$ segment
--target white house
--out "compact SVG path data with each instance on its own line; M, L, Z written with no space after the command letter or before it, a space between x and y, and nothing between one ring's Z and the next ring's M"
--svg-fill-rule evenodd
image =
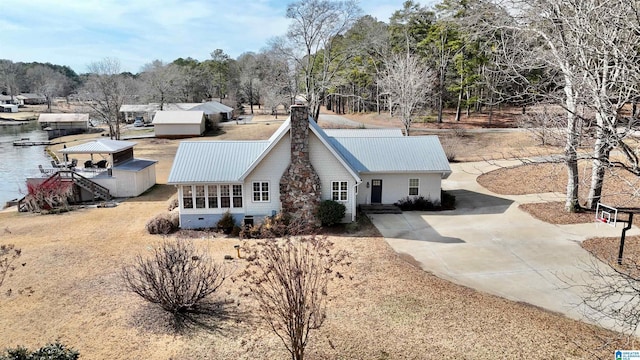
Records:
M157 111L152 122L154 126L155 137L174 138L200 136L205 132L206 126L205 119L203 111Z
M11 113L17 113L18 111L18 105L16 104L0 104L0 112Z
M306 205L316 201L330 199L343 203L346 208L345 223L355 219L357 205L376 203L390 204L408 196L423 196L440 203L441 179L448 177L451 172L446 156L436 136L404 137L399 129L340 129L323 130L309 117L305 106L291 106L291 117L266 141L185 141L180 144L167 182L178 187L180 218L180 226L184 228L212 228L226 211L230 211L238 223L247 220L259 222L265 217L281 211L295 211L310 212Z

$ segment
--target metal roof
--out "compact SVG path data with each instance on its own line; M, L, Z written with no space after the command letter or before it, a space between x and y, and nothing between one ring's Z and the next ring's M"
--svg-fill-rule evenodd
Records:
M133 147L137 143L133 142L107 139L97 139L97 140L79 145L67 148L60 150L61 153L66 154L110 154L119 152Z
M331 138L332 143L335 147L356 171L363 173L377 172L382 173L406 173L410 172L443 173L444 178L451 173L449 163L437 136L423 136L399 137L376 137L372 138L354 137L339 137Z
M367 128L368 129L323 129L327 136L332 137L399 137L404 136L402 129L398 128L375 128L371 129Z
M117 170L126 171L131 171L136 172L144 169L158 162L154 160L138 159L131 159L125 162L114 166L113 168Z
M234 109L219 102L213 101L209 102L201 103L189 109L190 111L201 110L206 114L231 113Z
M269 145L269 141L183 141L179 145L168 180L168 184L218 182L239 182L243 174Z
M53 113L51 114L40 114L38 120L39 123L44 123L77 122L89 122L89 114L71 113Z
M184 125L195 124L200 124L203 122L203 118L204 114L203 111L157 111L154 117L152 122L154 125L159 124L173 124L175 125L180 124Z
M158 111L160 107L159 106L158 104L151 104L147 105L143 104L122 104L119 110L121 112L153 112Z
M311 118L308 119L310 129L314 132L327 147L329 151L333 153L337 160L339 160L346 169L353 175L357 182L361 181L356 168L352 166L350 162L338 151L332 143L330 139L322 128Z

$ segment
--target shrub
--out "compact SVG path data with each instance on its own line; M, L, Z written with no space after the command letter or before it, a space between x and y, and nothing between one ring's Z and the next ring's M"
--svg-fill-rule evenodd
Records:
M179 207L179 200L177 196L178 195L173 195L168 202L168 208L167 210L171 212L173 210Z
M64 345L58 342L56 342L42 347L34 352L30 352L27 348L20 346L14 349L7 349L5 354L0 355L0 360L75 360L79 358L79 353L75 350Z
M451 210L455 209L455 205L456 197L453 195L443 190L441 190L441 206L443 210Z
M430 200L425 198L422 195L417 197L406 197L401 199L393 205L397 206L403 211L421 211L436 210L437 208Z
M317 216L323 226L332 226L336 224L341 222L345 215L346 209L345 205L341 203L331 200L323 200L319 205L317 212Z
M230 234L236 224L235 220L232 214L227 210L216 224L216 227L221 230L226 234Z
M146 226L147 230L150 234L161 234L166 235L174 232L178 230L179 226L179 214L171 212L172 213L166 212L168 213L162 213L156 216L147 222Z
M21 255L21 249L16 249L14 244L4 244L0 246L0 286L2 285L6 277L11 271L15 270L13 264Z
M190 240L169 241L165 240L160 246L155 248L150 258L144 258L138 254L133 265L123 268L122 275L128 289L151 303L159 305L162 309L175 315L191 312L196 310L199 303L218 289L222 284L227 276L224 266L215 262L203 251L198 251Z
M399 207L403 211L425 211L444 210L448 210L455 209L455 196L450 194L445 191L441 190L441 200L440 204L434 203L430 200L422 196L414 197L406 197L393 204Z
M265 217L261 224L243 228L239 235L243 238L275 238L284 236L290 233L289 224L290 226L290 217L281 212L273 216Z

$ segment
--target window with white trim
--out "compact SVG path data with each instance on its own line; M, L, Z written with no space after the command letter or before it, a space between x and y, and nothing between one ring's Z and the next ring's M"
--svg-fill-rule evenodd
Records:
M409 193L407 193L411 196L415 195L419 195L419 179L415 178L416 179L409 179Z
M209 185L208 184L207 189L208 208L218 208L218 189L217 185Z
M230 189L230 185L220 185L220 207L223 208L230 208L231 206Z
M347 181L333 181L332 184L332 200L337 201L347 201Z
M233 207L236 208L240 208L243 206L242 203L242 185L232 185L233 195Z
M182 187L183 203L183 207L186 208L193 208L193 194L192 187L191 185L187 185Z
M270 201L269 194L269 183L265 181L261 182L253 182L253 201L256 202L268 202Z
M196 185L195 188L195 202L196 208L205 208L205 186L203 185Z

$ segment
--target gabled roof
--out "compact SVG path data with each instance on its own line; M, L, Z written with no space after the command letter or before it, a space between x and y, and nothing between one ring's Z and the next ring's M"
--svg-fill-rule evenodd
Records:
M361 182L359 175L341 155L341 154L334 149L325 133L312 118L308 118L309 126L311 130L320 140L335 157L356 180L357 182ZM276 131L269 139L269 145L258 158L255 159L249 168L243 173L242 178L243 179L261 162L276 145L280 140L291 128L291 120L289 117Z
M204 112L200 111L157 111L154 117L152 122L154 125L161 124L180 124L184 125L201 124L203 121Z
M400 137L404 136L402 129L398 128L368 128L366 129L323 129L327 136L332 137L396 137Z
M107 139L97 139L97 140L89 142L79 145L62 149L60 152L64 154L110 154L119 152L133 147L137 143L133 142Z
M332 144L359 173L441 173L443 177L447 177L451 172L448 161L437 136L416 136L406 137L375 137L371 138L357 137L337 137L331 138Z
M206 114L229 113L234 109L219 102L213 101L209 102L201 103L189 109L191 111L198 110L202 110Z
M21 93L20 96L21 96L25 99L46 99L44 95L33 93Z
M183 141L179 145L168 180L168 184L218 182L240 182L243 174L269 145L269 141Z
M53 113L51 114L40 114L38 120L39 123L70 122L89 122L89 114L67 113Z
M368 133L378 136L366 137L364 133L353 136L330 136L310 118L309 128L336 158L352 175L357 182L361 181L359 173L437 173L446 178L451 172L448 161L437 136L422 136L406 137L394 129L374 129ZM287 119L267 141L186 141L180 143L168 180L168 184L226 182L242 182L260 163L289 131L291 120ZM354 129L349 131L341 131L328 132L335 134L350 134Z

